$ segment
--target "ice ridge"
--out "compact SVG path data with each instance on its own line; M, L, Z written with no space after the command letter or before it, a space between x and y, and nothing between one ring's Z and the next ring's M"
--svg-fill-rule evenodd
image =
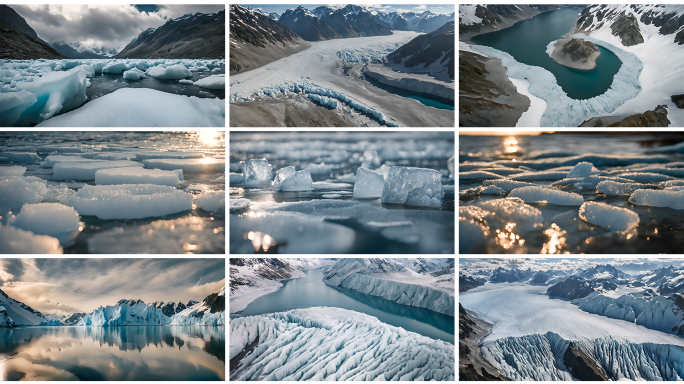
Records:
M544 68L524 64L517 61L508 53L486 46L473 45L472 49L476 51L501 60L503 66L507 68L507 76L512 78L525 79L530 83L529 90L532 94L543 99L548 104L540 125L544 127L559 127L578 126L584 121L592 117L606 115L611 113L620 106L637 95L642 90L638 79L644 66L635 54L623 50L609 43L581 34L570 36L579 37L610 50L619 58L622 64L615 76L609 90L603 94L590 99L582 100L570 99L558 84L553 74Z

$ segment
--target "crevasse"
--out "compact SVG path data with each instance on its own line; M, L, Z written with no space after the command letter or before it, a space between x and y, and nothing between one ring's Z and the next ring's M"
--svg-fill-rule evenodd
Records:
M590 99L582 100L570 99L558 84L553 74L542 67L532 66L518 62L508 53L486 46L473 45L472 49L476 51L501 60L503 66L507 68L507 76L512 78L525 79L530 83L529 89L530 93L546 101L547 106L541 121L541 126L556 127L563 127L578 126L584 121L590 118L609 114L627 101L635 97L642 90L638 79L644 66L635 54L623 50L611 44L583 34L577 34L570 37L580 37L610 50L621 60L622 64L613 81L608 91L603 94Z

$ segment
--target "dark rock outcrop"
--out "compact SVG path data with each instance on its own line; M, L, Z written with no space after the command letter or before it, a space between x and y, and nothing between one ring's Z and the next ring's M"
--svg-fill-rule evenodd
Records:
M421 35L415 38L395 51L387 55L387 60L391 61L396 64L403 64L404 67L411 68L420 65L427 67L440 60L440 68L445 68L450 79L454 79L455 73L454 65L455 58L454 49L455 37L454 33L455 23L451 21L438 29L430 33Z
M82 319L86 316L86 313L74 313L69 317L63 320L62 321L63 324L68 326L71 325L75 325Z
M26 26L34 34L27 34L20 29L5 21L5 9L9 9L16 14L12 9L2 4L3 9L0 12L2 19L0 19L0 59L15 59L20 60L41 59L63 59L68 58L61 54L35 35L35 32L27 25L22 29L26 30ZM25 21L21 16L17 15L25 25ZM16 21L12 21L16 24L22 25Z
M563 362L570 372L572 376L582 381L608 381L610 380L604 369L594 360L575 345L574 342L570 342L564 355Z
M471 289L475 288L479 286L484 285L485 281L476 279L470 276L460 275L459 276L459 292L465 292Z
M157 28L144 31L135 38L120 52L113 58L140 58L147 59L154 58L177 59L225 59L225 9L215 14L197 13L193 15L188 14L178 18L168 21L163 25Z
M574 38L570 40L570 41L563 45L562 52L568 54L573 61L579 61L585 63L587 62L589 58L594 52L598 52L600 50L592 42L588 41L578 38Z
M376 16L363 8L357 5L350 4L342 8L330 11L322 11L320 7L315 9L320 11L320 20L332 27L342 38L358 37L377 36L392 35L391 31L380 23Z
M659 105L653 110L648 110L641 114L636 114L628 117L619 122L609 125L609 127L667 127L671 123L667 116L668 114L667 105Z
M644 42L643 36L642 36L636 19L633 14L627 15L623 13L611 26L611 31L614 36L620 36L623 46L633 46Z
M681 95L673 95L672 94L671 99L675 104L678 108L680 108L684 109L684 94L679 94Z
M571 277L554 285L547 289L547 294L552 297L558 297L570 300L586 297L595 290L587 280L577 277Z

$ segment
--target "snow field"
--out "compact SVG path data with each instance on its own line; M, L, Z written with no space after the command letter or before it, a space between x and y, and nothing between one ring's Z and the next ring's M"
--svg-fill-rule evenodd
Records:
M82 215L92 215L102 219L137 219L149 217L157 217L180 212L192 209L192 195L168 186L145 184L124 184L120 185L101 185L95 186L87 185L76 192L70 200L70 204Z
M584 202L579 209L579 217L586 222L599 226L605 229L617 231L625 231L636 227L639 223L639 216L631 210L598 202Z
M95 172L95 185L133 184L148 184L163 185L175 187L180 183L179 173L175 171L169 171L154 169L147 169L135 167L124 167L120 168L116 168L100 169ZM182 176L182 170L178 170L180 173Z
M122 161L108 161L86 162L67 162L69 161L55 163L52 168L53 170L52 180L96 180L96 171L112 168L137 167L141 167L144 165L137 162L121 160Z
M12 223L15 227L41 235L48 235L53 236L74 231L79 229L79 214L71 207L56 203L40 203L36 204L27 204L23 205L19 213Z
M382 323L374 317L340 308L314 307L258 316L237 318L230 321L230 358L233 358L249 344L259 340L259 345L241 359L237 368L231 375L231 380L400 380L427 380L454 381L454 345L440 340L435 340Z

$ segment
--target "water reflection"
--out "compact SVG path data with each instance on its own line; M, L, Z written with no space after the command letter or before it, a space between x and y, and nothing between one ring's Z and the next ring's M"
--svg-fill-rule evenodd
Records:
M519 143L517 139L513 136L512 136L505 138L503 143L504 147L504 153L507 154L514 154L518 152L520 148L518 145Z
M191 380L225 380L225 327L181 327L131 326L127 327L34 327L0 330L0 380Z

